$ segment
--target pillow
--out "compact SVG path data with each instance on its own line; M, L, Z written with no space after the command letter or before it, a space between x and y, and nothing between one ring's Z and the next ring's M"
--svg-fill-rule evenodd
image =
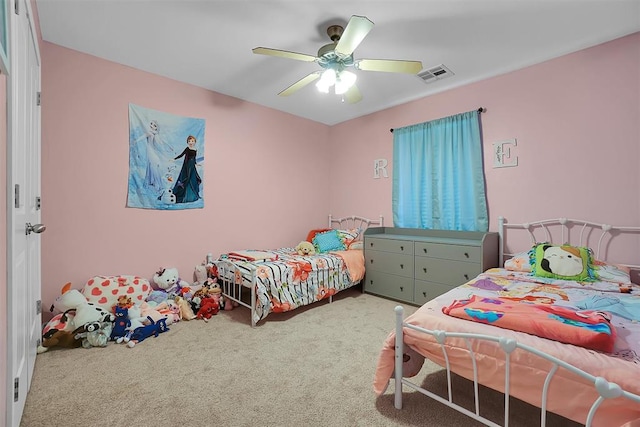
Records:
M596 281L592 259L591 250L586 247L577 247L569 245L555 245L548 243L540 243L532 247L529 253L533 276L566 280L585 281Z
M337 231L339 236L343 242L344 246L347 247L357 238L360 232L360 230L356 228L357 229L343 230L338 229Z
M315 238L316 234L332 230L329 228L323 228L321 229L314 229L310 230L307 236L306 241L311 242L313 242L314 236Z
M348 247L348 250L363 250L364 244L364 242L362 241L354 241L350 243Z
M529 251L524 251L512 255L512 257L504 262L504 268L507 270L521 272L531 272L531 266L530 262Z
M595 276L598 280L611 282L621 284L628 285L632 284L629 268L621 265L610 264L603 261L594 260L594 264Z
M338 234L337 230L332 230L320 233L317 233L313 239L312 243L313 243L318 253L323 253L328 252L334 250L345 250L345 246L342 240Z

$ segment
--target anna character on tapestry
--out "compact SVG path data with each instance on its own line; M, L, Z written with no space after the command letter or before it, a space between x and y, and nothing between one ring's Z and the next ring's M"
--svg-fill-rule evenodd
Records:
M128 207L166 210L200 208L204 207L203 196L204 120L178 116L129 104L130 145L130 169L127 202ZM179 170L178 161L183 158L182 166ZM186 139L187 147L183 147Z
M175 161L184 156L183 164L172 192L176 199L176 203L187 203L196 201L200 198L199 191L200 185L202 181L198 173L196 159L197 152L196 145L196 138L190 134L187 138L187 146L181 154L174 158Z

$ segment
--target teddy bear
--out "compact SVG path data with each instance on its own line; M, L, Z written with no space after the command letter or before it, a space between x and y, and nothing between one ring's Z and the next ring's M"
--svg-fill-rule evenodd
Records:
M300 255L305 256L309 256L314 255L317 253L313 244L307 241L301 241L295 248L296 252Z
M159 289L165 291L169 296L182 295L186 292L190 292L190 284L180 278L177 268L171 267L173 268L162 268L154 274L153 279L154 282Z

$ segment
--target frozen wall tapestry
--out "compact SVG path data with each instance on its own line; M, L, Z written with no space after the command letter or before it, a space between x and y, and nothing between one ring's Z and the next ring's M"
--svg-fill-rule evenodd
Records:
M204 137L205 123L204 119L182 117L129 104L129 145L130 158L127 207L167 210L200 208L204 208L203 193L203 183Z

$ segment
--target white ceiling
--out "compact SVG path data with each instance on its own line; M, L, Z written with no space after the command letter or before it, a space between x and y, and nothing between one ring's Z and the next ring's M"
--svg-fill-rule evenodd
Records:
M331 1L279 0L275 1L151 0L36 0L43 37L46 41L122 64L330 125L335 124L452 88L508 72L640 31L640 0L487 0ZM366 58L420 60L424 69L443 64L456 75L429 84L412 75L357 70L357 84L364 98L357 104L343 103L336 94L320 94L312 83L289 97L277 96L279 92L306 75L321 68L317 63L253 54L252 49L260 46L315 55L320 47L330 42L325 30L332 24L346 25L351 15L366 16L376 24L354 53L354 59Z

